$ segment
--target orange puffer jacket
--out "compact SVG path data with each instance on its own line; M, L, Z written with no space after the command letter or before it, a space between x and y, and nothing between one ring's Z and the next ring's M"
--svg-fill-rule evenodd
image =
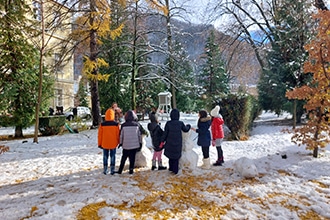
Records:
M98 131L98 146L103 148L104 149L114 149L118 146L119 142L120 132L120 125L118 122L114 121L115 119L115 113L112 109L108 109L105 114L105 121L101 123L101 124Z

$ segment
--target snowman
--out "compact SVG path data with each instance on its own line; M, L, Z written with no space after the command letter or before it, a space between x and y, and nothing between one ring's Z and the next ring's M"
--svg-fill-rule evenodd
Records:
M197 167L198 159L198 154L193 150L194 144L190 137L191 135L191 131L187 132L182 132L182 155L179 161L179 170L187 169L192 170L193 170Z
M136 153L135 163L135 167L151 167L152 154L150 150L150 149L147 148L146 143L146 135L142 135L142 147L140 151Z

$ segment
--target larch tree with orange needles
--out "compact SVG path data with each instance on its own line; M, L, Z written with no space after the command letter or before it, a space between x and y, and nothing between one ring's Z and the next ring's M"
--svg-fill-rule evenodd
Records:
M313 150L313 157L318 157L318 148L324 148L330 141L330 128L329 124L330 110L330 11L326 10L319 10L317 14L313 17L318 21L317 34L315 38L307 45L305 47L309 54L309 59L304 64L304 73L313 73L313 78L311 83L298 88L295 88L291 91L286 92L286 96L290 99L306 100L306 103L304 107L308 113L308 120L306 124L298 128L294 129L294 134L291 139L295 143L299 145L306 145L306 149Z
M73 33L74 37L78 42L82 42L89 49L88 53L84 57L84 61L83 74L90 80L90 86L93 124L92 127L96 127L100 124L101 120L99 97L98 81L103 80L107 81L110 74L100 74L99 69L103 66L108 66L107 62L99 56L100 52L99 47L102 43L101 39L109 37L113 39L121 35L124 25L125 24L120 25L114 29L111 29L112 20L111 19L111 2L106 0L85 0L80 2L80 14L76 21L76 27L77 27ZM151 6L157 9L162 8L158 1L147 1ZM125 0L117 0L118 5L126 6L131 1Z
M106 0L89 0L80 2L79 13L76 22L76 28L73 32L73 38L77 40L79 43L83 44L89 49L88 54L85 54L84 61L83 73L90 82L91 101L92 109L92 119L93 117L92 127L96 127L100 124L101 120L98 85L98 80L107 80L110 75L106 74L103 75L99 73L99 68L108 65L103 59L99 57L99 45L102 44L101 39L103 37L109 36L113 39L120 35L123 27L122 25L115 29L111 29L111 13L110 2ZM124 0L119 0L119 3L124 6L127 2Z

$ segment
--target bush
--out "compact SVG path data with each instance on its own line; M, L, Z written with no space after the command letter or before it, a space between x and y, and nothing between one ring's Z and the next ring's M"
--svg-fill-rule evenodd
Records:
M13 122L13 117L10 115L0 115L0 126L7 127L13 126L14 125Z
M40 117L39 120L39 128L38 126L40 133L44 136L54 135L59 134L66 121L66 119L65 115L56 115L54 116L50 116Z
M258 106L256 98L251 95L246 94L242 95L230 94L227 97L223 98L216 103L221 107L220 112L224 119L225 123L230 130L231 131L231 135L230 139L237 140L245 140L249 135L250 130L251 130L254 119L259 115L261 111Z

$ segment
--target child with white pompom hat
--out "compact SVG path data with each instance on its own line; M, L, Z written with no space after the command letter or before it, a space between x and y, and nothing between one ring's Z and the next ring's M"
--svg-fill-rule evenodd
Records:
M224 132L223 127L224 121L221 114L218 112L220 111L220 107L221 106L217 105L211 110L210 114L212 118L211 126L212 142L212 146L216 146L218 158L216 162L212 165L217 166L222 166L223 162L224 164L223 151L221 145L223 141L224 136Z

